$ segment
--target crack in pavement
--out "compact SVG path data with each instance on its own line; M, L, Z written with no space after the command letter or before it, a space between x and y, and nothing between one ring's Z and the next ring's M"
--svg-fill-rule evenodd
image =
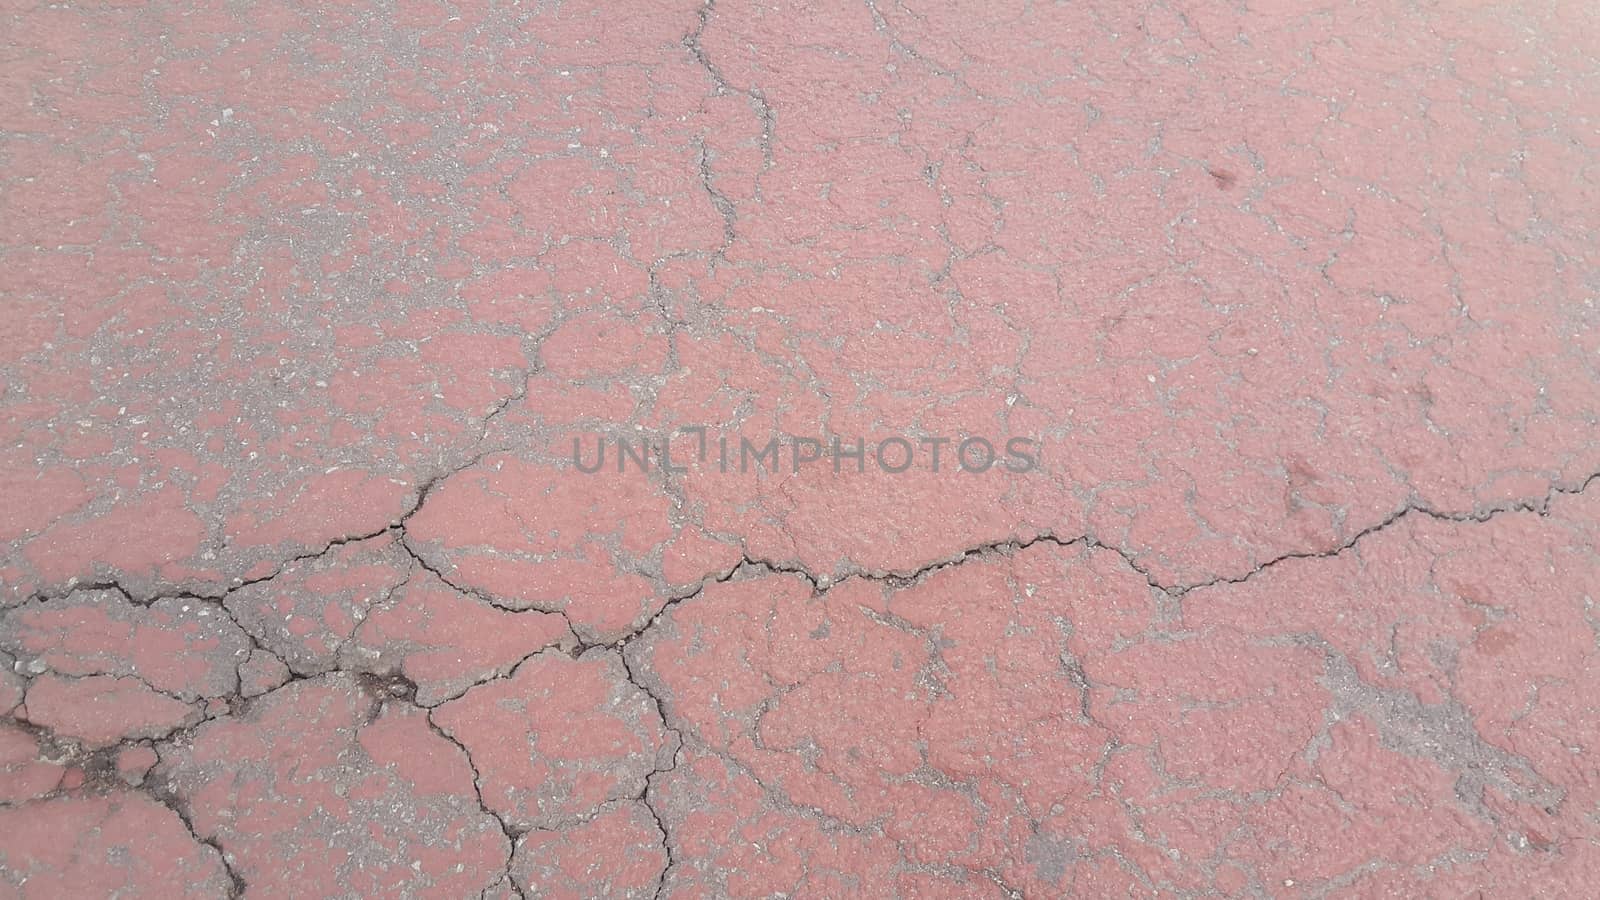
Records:
M669 874L678 861L677 853L673 846L672 834L652 795L656 789L654 780L659 776L677 769L685 747L685 731L670 720L664 700L644 682L635 671L629 654L619 649L618 653L628 680L652 702L664 728L671 732L676 739L671 765L665 768L656 768L645 776L645 786L635 799L642 804L649 813L661 835L662 845L666 854L666 864L659 875L652 896L658 898L664 893Z
M519 897L526 897L525 893L512 875L511 870L521 836L502 816L485 803L482 791L482 774L469 749L459 740L437 724L433 717L432 708L418 706L424 710L424 717L429 728L435 735L447 741L461 751L472 774L475 799L481 811L488 815L496 822L507 841L507 852L503 872L506 882ZM412 682L409 702L415 703L416 686Z
M196 842L214 851L230 881L229 900L239 900L246 895L249 885L236 869L228 852L216 838L202 837L194 826L189 801L167 786L159 786L146 780L137 787L139 791L173 812Z
M1459 523L1485 523L1503 514L1529 512L1548 518L1549 507L1557 496L1573 496L1581 494L1595 481L1600 479L1600 472L1589 474L1569 487L1553 483L1541 500L1520 500L1472 513L1453 513L1436 510L1426 506L1409 503L1382 520L1359 531L1336 547L1322 551L1301 551L1282 554L1258 565L1246 574L1236 577L1220 577L1181 586L1161 586L1152 581L1152 585L1174 596L1181 596L1195 590L1216 585L1245 583L1267 569L1290 560L1331 558L1353 548L1364 539L1381 532L1411 515L1421 515L1437 521ZM1132 567L1133 562L1124 551L1106 547L1124 555Z
M1598 472L1569 485L1552 485L1543 498L1516 502L1473 513L1450 513L1411 503L1328 550L1285 553L1259 564L1243 575L1178 585L1163 585L1139 564L1136 555L1086 535L1063 537L1049 532L982 543L910 570L852 569L833 575L815 573L802 565L744 555L733 565L702 577L693 589L669 598L639 626L608 642L585 641L564 609L516 609L483 590L458 583L419 554L406 533L406 522L424 506L432 491L445 480L474 466L492 451L484 451L462 465L424 482L412 507L394 523L378 531L331 540L322 551L286 558L270 575L240 580L217 596L183 592L139 600L116 580L74 584L63 595L41 593L31 599L43 602L64 599L80 591L109 590L142 607L164 599L184 599L213 605L249 638L254 651L271 654L251 629L242 626L223 601L239 589L273 580L297 562L318 559L344 545L393 533L409 559L452 589L503 610L553 612L563 618L572 641L569 653L574 656L597 649L618 654L628 681L649 699L664 729L677 738L671 765L649 771L635 800L651 813L668 860L658 879L656 895L663 893L670 872L681 860L657 797L658 777L677 769L688 735L658 691L639 671L629 647L653 629L671 609L700 596L709 586L737 579L788 576L804 580L816 597L852 580L872 581L899 590L918 584L939 572L977 560L1012 556L1039 544L1114 552L1155 591L1176 599L1203 588L1242 584L1287 561L1334 558L1413 515L1458 524L1482 524L1508 513L1529 512L1546 517L1556 497L1581 494L1600 477ZM1485 742L1458 706L1427 707L1412 694L1368 686L1324 643L1329 669L1324 677L1339 698L1339 710L1374 712L1387 744L1436 760L1443 752L1459 774L1458 798L1476 815L1493 817L1480 798L1487 785L1554 810L1563 795L1525 761ZM357 674L383 698L408 702L424 710L430 729L461 750L472 770L478 806L497 822L509 845L504 875L512 890L523 893L509 872L521 834L483 802L480 771L465 745L436 725L432 710L483 685L509 677L546 647L532 651L503 671L477 680L433 705L417 704L415 683L401 675ZM255 697L226 696L227 709L153 738L131 738L94 752L99 760L121 749L138 745L162 748L216 718L236 715L278 690L314 676L291 672L283 683ZM233 885L233 897L241 896L247 886L233 867L221 842L196 835L183 797L147 783L138 788L178 815L197 841L218 853ZM1531 790L1503 773L1515 772L1538 783ZM34 734L68 745L37 725L28 725ZM1086 692L1080 691L1081 714L1091 719ZM1080 688L1087 688L1087 676L1080 669ZM331 671L348 671L340 661ZM61 787L45 796L66 792Z
M754 88L741 88L731 84L718 67L710 60L703 47L702 40L715 7L715 0L707 0L697 11L697 23L694 29L684 37L683 44L690 52L696 63L708 73L720 92L732 93L745 96L755 109L762 125L761 146L763 157L762 172L769 170L773 167L773 156L772 145L777 121L775 110L760 91ZM732 241L732 224L728 221L726 236ZM703 145L701 151L701 166L705 163ZM711 190L708 182L707 191Z

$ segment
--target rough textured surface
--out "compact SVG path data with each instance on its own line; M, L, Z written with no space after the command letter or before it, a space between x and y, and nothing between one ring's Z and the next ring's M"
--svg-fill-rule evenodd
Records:
M0 849L0 883L20 897L107 896L130 891L155 896L207 898L226 895L233 887L216 850L197 842L176 813L145 796L112 789L102 793L56 797L18 807L0 807L0 825L7 837Z
M155 775L164 793L187 802L195 835L221 845L233 869L246 884L272 896L333 895L354 897L423 894L462 896L479 892L499 875L511 850L499 822L476 803L471 763L460 747L433 730L426 713L345 675L337 674L297 683L258 700L239 717L206 725L168 749Z
M911 4L593 3L53 4L0 3L0 869L8 896L623 896L1582 895L1600 879L1600 265L1600 13L1587 3ZM724 467L717 450L792 435L868 442L862 463ZM1037 440L1038 467L965 472L957 447L966 435ZM870 449L893 437L915 448L915 465L890 474ZM619 438L656 448L619 472Z
M605 802L643 795L648 775L669 768L677 747L677 737L665 728L653 699L628 679L620 659L613 653L596 650L576 659L549 650L524 661L509 678L480 685L438 708L431 716L438 727L470 753L478 771L478 786L484 805L520 834L534 828L551 829L591 815ZM519 724L512 734L505 731L508 719Z
M651 811L639 801L629 801L604 809L589 820L558 831L532 830L520 839L510 867L517 888L527 897L608 897L641 898L653 896L668 861L662 833Z

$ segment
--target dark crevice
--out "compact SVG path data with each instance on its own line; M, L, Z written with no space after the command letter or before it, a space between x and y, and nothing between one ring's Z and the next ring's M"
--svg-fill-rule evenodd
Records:
M417 566L435 577L446 586L464 595L472 597L490 606L505 612L554 614L562 618L576 645L575 655L597 644L584 641L565 609L558 606L538 604L523 606L512 605L484 590L458 582L442 569L429 561L413 547L408 535L402 529L399 545Z
M172 811L179 819L195 841L214 850L230 881L229 898L233 900L244 897L248 887L247 882L234 867L221 843L216 839L201 836L194 826L191 811L187 800L167 786L146 782L142 792Z
M651 815L661 833L667 861L657 882L656 895L664 892L670 870L679 863L666 817L658 806L658 777L676 769L684 751L685 730L673 721L668 702L650 686L628 649L677 605L698 597L710 586L741 579L783 575L803 579L816 597L847 581L864 579L897 591L919 584L934 574L975 560L1009 557L1040 544L1109 551L1116 554L1154 590L1176 599L1201 588L1244 583L1289 560L1336 558L1368 538L1414 516L1458 524L1485 523L1507 513L1533 513L1546 518L1557 496L1581 494L1600 477L1594 473L1569 486L1553 485L1540 499L1519 501L1469 513L1443 512L1413 501L1327 550L1289 552L1266 560L1242 575L1212 578L1188 584L1163 584L1140 561L1140 554L1105 544L1089 534L1065 537L1048 532L982 543L910 570L855 568L832 574L819 574L796 562L777 561L744 554L731 567L704 576L692 589L670 598L638 627L609 642L586 641L564 609L536 606L525 609L511 606L486 591L460 584L423 557L411 543L405 527L441 482L479 463L488 451L423 482L411 507L395 522L377 531L330 540L321 550L289 557L268 575L242 580L216 595L180 591L141 599L116 580L75 583L59 595L39 594L29 599L48 602L81 591L112 590L131 603L147 605L163 599L183 599L214 605L249 638L253 650L270 653L251 630L242 626L223 602L237 590L272 580L298 562L320 558L345 545L394 533L399 546L417 565L457 591L509 612L539 611L563 616L573 640L567 648L574 656L598 648L619 653L628 682L650 698L664 727L678 738L671 765L648 773L637 799ZM74 791L126 784L115 775L114 756L121 748L141 744L159 747L180 741L217 717L208 715L205 720L153 740L130 739L110 748L84 752L72 741L56 738L40 727L17 721L39 739L43 748L56 747L84 769L86 781ZM423 707L430 728L462 751L471 770L478 807L497 822L509 845L504 881L519 897L524 893L509 872L521 833L482 801L481 775L467 748L432 721L431 708ZM218 842L195 833L185 800L168 787L146 783L139 789L174 811L198 841L216 851L231 881L230 897L241 897L247 887ZM403 676L355 673L373 699L375 712L390 700L416 705L416 684ZM255 701L308 677L290 670L287 682L256 697L228 696L225 716L245 714ZM547 647L530 652L504 673L477 681L454 696L513 674L529 658L553 648ZM1000 889L1016 894L997 878Z
M1194 590L1221 584L1241 584L1286 561L1304 559L1322 559L1335 557L1351 549L1367 537L1383 531L1410 516L1419 515L1438 521L1463 524L1488 522L1506 513L1530 512L1548 518L1550 506L1558 495L1579 495L1600 477L1600 473L1592 473L1570 487L1553 484L1542 499L1517 501L1469 513L1442 512L1418 503L1408 503L1382 520L1361 530L1337 546L1323 551L1299 551L1282 554L1258 565L1249 572L1235 577L1217 577L1186 585L1165 587L1156 585L1173 596L1180 596ZM1126 560L1129 556L1123 551L1118 550Z
M460 741L434 721L431 709L422 708L424 717L431 731L460 750L472 774L474 795L480 810L494 820L507 840L507 856L503 870L504 878L518 896L525 896L511 872L518 844L523 833L513 828L500 814L485 803L482 792L482 775L468 748Z
M645 776L645 786L635 799L648 811L660 833L666 861L658 878L653 896L659 898L664 893L668 876L677 862L670 830L652 795L656 790L655 779L659 776L675 770L680 763L684 748L684 731L670 720L665 701L638 676L628 653L619 651L624 671L629 682L651 700L663 727L674 735L675 743L671 764L667 767L655 769Z

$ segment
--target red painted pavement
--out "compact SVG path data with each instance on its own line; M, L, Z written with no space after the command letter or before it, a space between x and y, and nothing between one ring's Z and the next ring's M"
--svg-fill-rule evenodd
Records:
M540 897L1593 896L1600 862L1600 7L1587 3L849 3L816 8L725 3L10 3L0 23L0 897ZM616 468L618 443L666 436L680 470ZM963 471L959 442L981 435L1002 458L982 473ZM776 437L780 460L742 472L738 452ZM1001 449L1020 436L1036 466ZM607 467L581 472L606 441Z

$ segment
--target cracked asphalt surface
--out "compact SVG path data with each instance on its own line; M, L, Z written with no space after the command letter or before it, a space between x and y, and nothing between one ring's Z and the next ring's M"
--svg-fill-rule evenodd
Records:
M0 897L516 897L1593 896L1600 852L1600 7L1585 3L915 4L869 0L813 8L732 3L8 3L0 15ZM818 463L726 472L713 457L616 469L616 441L698 427L735 445L788 435L1036 439L1033 470L908 467ZM609 439L613 465L585 474L582 455Z

